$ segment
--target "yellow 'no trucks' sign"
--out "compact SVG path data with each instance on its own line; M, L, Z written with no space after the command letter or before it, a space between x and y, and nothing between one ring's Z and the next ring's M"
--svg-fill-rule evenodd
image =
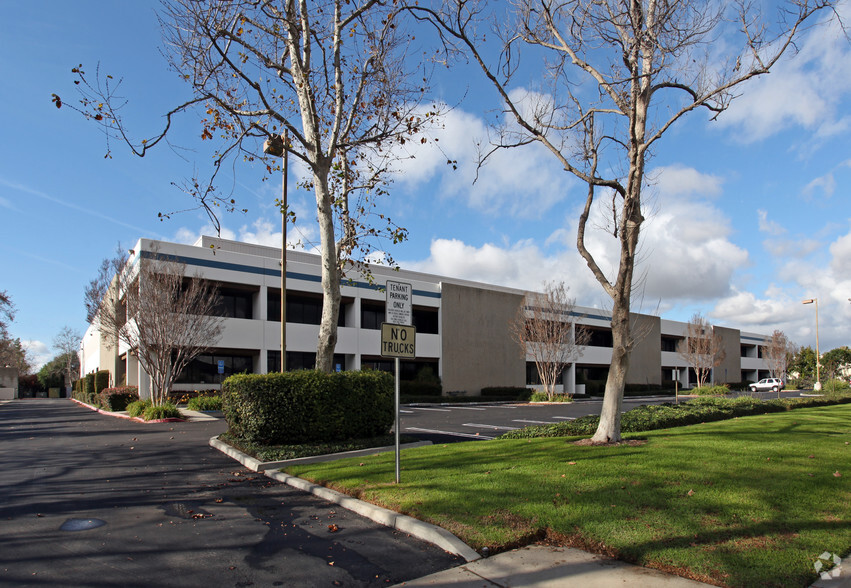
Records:
M415 327L388 323L382 323L381 328L381 357L406 358L415 358L415 347L416 331Z

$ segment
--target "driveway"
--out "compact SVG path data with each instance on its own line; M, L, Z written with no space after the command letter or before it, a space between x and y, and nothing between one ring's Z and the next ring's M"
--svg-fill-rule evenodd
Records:
M101 415L63 399L33 399L0 403L0 585L101 586L386 586L459 565L461 560L434 547L248 470L208 446L208 438L225 430L224 421L146 424Z

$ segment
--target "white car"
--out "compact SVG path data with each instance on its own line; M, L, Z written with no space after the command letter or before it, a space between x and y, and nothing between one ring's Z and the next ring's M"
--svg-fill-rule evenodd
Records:
M752 392L763 391L768 391L777 392L783 388L783 383L781 379L777 378L764 378L756 383L748 385Z

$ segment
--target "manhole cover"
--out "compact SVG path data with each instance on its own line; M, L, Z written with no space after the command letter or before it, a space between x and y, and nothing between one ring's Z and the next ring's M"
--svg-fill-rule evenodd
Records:
M104 525L107 523L100 519L91 518L87 519L71 518L65 521L60 527L60 531L82 531L96 528Z

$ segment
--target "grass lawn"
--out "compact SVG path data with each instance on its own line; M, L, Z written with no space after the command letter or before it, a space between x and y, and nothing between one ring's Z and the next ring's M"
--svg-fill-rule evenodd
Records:
M393 454L286 468L288 472L448 529L475 548L487 546L494 552L540 540L583 548L710 583L732 586L807 586L817 579L813 565L824 551L845 556L851 547L851 405L838 405L762 415L630 435L636 443L610 447L576 446L575 437L459 443L406 450L402 455L401 485L394 485Z

